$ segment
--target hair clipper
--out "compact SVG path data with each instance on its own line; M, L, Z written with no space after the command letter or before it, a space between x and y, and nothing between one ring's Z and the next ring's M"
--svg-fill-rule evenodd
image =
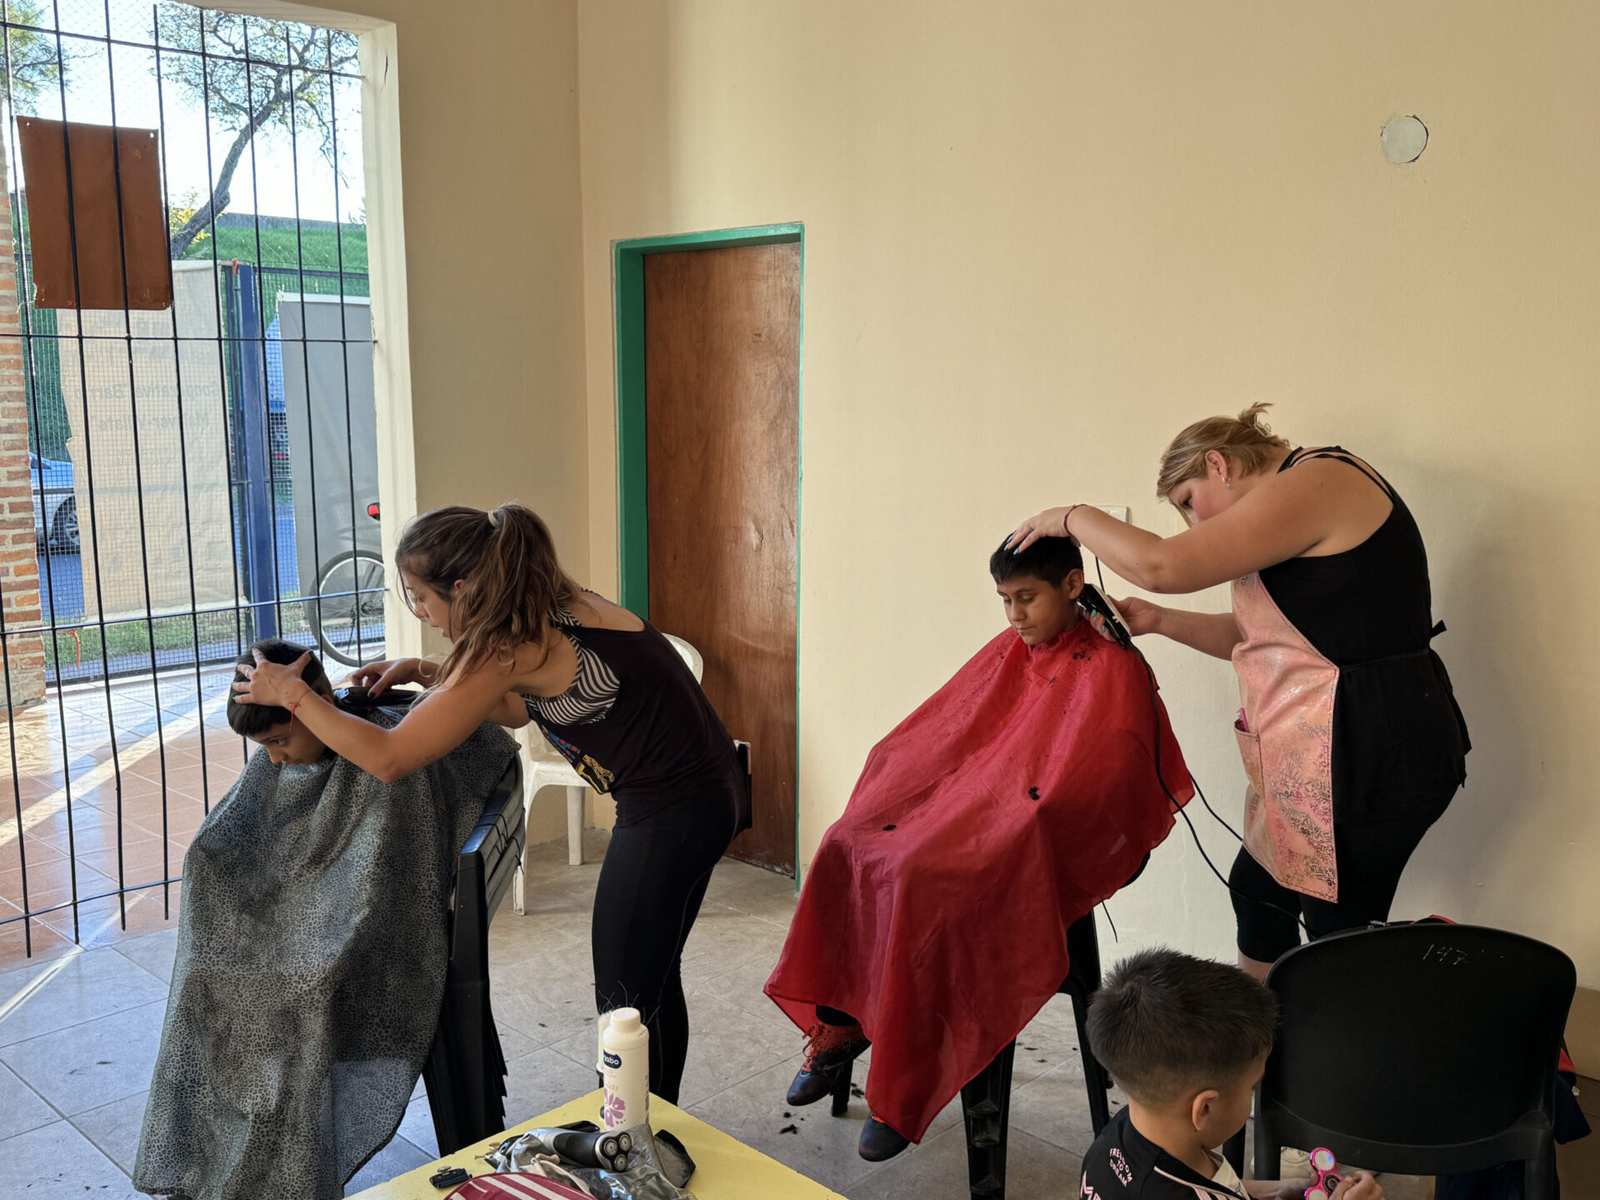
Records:
M579 1165L617 1172L627 1171L630 1162L633 1148L633 1135L624 1131L578 1131L554 1128L532 1130L534 1134L563 1158Z
M1102 636L1125 649L1133 649L1133 640L1125 620L1108 598L1093 585L1085 582L1077 599L1077 604L1090 618L1097 618L1093 623Z

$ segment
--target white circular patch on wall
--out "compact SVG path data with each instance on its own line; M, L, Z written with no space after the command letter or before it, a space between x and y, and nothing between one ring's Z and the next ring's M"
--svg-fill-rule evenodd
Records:
M1421 156L1428 142L1428 131L1421 119L1414 115L1395 116L1386 121L1381 131L1380 140L1383 153L1388 162L1398 165L1404 165L1415 161Z

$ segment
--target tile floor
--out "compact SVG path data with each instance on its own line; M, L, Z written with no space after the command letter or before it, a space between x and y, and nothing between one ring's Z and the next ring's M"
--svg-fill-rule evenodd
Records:
M28 1195L44 1200L91 1194L111 1200L135 1196L127 1177L136 1153L145 1094L158 1043L177 934L172 927L36 960L0 973L0 1156L11 1178L36 1180ZM858 1099L845 1119L829 1118L826 1106L786 1110L782 1096L799 1060L800 1038L759 990L782 942L793 905L793 881L729 861L718 869L685 957L695 1034L681 1102L694 1113L851 1198L921 1195L926 1200L967 1195L958 1105L941 1114L924 1146L877 1168L856 1156L855 1144L866 1109ZM509 1064L507 1121L518 1122L593 1087L593 1010L586 935L604 835L592 833L587 866L568 868L560 844L537 847L530 857L529 913L521 917L505 907L491 926L491 968L497 1018ZM1016 1068L1010 1171L1017 1195L1063 1192L1090 1135L1070 1010L1060 998L1025 1033ZM352 1182L351 1193L433 1159L436 1153L427 1102L419 1087L396 1139Z
M176 929L169 927L0 972L0 1158L11 1180L30 1180L33 1200L93 1195L108 1200L136 1197L129 1180L175 952ZM854 1151L865 1109L858 1099L845 1119L831 1119L824 1104L798 1111L784 1107L782 1095L799 1060L799 1037L759 990L781 944L793 904L792 882L729 861L717 870L686 955L694 1036L682 1101L691 1112L854 1200L914 1196L922 1200L965 1200L965 1150L957 1103L941 1114L924 1143L887 1165L865 1164ZM530 856L529 913L521 917L505 907L491 926L491 969L497 1018L510 1065L507 1121L518 1122L593 1087L592 998L585 939L604 835L591 832L587 866L568 868L560 844L537 847ZM1009 1154L1011 1195L1069 1195L1080 1156L1092 1137L1068 1001L1058 996L1024 1032L1017 1057ZM419 1086L396 1139L352 1182L351 1193L432 1160L435 1148L427 1102ZM1389 1187L1391 1197L1426 1195L1426 1189ZM1567 1182L1568 1196L1593 1195Z
M28 966L163 929L176 917L181 885L159 885L161 880L179 878L184 853L207 808L223 795L244 764L241 739L227 728L224 707L228 670L204 672L198 686L192 671L112 684L73 685L14 715L5 734L10 744L0 760L0 971ZM121 886L129 889L124 906L115 895Z

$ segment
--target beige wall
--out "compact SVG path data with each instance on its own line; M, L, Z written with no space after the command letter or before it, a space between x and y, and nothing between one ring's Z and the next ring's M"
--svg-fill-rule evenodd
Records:
M1395 911L1497 923L1548 938L1574 954L1586 984L1600 983L1600 814L1585 765L1600 696L1600 626L1584 615L1599 582L1586 466L1597 438L1600 148L1590 49L1600 35L1600 10L1580 4L1510 7L1493 3L1138 5L584 0L578 19L589 470L560 468L587 491L591 580L614 588L616 555L610 242L617 238L793 220L806 223L800 701L802 862L843 805L869 746L1001 624L983 558L1014 519L1044 504L1077 500L1132 506L1134 520L1170 532L1177 525L1150 500L1155 455L1186 420L1271 399L1282 431L1302 443L1339 441L1370 456L1405 492L1428 538L1444 652L1476 735L1470 785L1418 855ZM1112 904L1124 948L1157 940L1231 954L1229 903L1179 827L1142 882ZM1237 816L1243 783L1226 724L1237 699L1228 666L1165 645L1148 647L1191 765L1223 813ZM424 184L407 143L407 216L415 254L428 222L462 215L462 192L484 193L480 172L512 170L465 147L440 148ZM1431 126L1433 143L1415 167L1393 168L1378 153L1380 122L1414 110ZM495 304L475 294L444 330L472 337ZM524 301L505 321L522 336L545 337L544 310ZM572 385L578 371L555 354L538 371L549 392ZM1225 870L1229 841L1196 805L1196 824ZM528 471L501 443L477 477ZM427 249L412 267L412 303L438 272ZM562 161L536 134L527 174ZM419 364L437 336L413 311ZM481 69L461 99L464 112L496 73Z
M432 0L338 0L343 10L394 23L397 34L406 275L418 508L461 502L485 508L516 497L546 515L573 570L587 566L585 424L582 406L582 314L580 304L575 0L480 0L452 7Z
M483 507L518 498L548 518L569 569L582 577L588 570L586 421L583 387L575 0L482 0L446 5L434 0L335 0L322 12L272 0L231 0L227 5L356 27L393 23L378 33L376 57L367 63L368 209L374 225L374 312L380 343L375 350L381 411L397 385L409 389L410 442L396 442L388 417L380 411L379 452L406 458L385 476L386 537L409 512L457 502ZM385 250L380 215L390 211L374 171L374 120L382 122L382 150L399 158L405 242L392 255L404 264L404 288L380 277ZM530 823L530 837L555 837L563 825L560 793L548 791ZM407 311L408 349L382 345L382 321L403 303ZM371 110L389 104L398 92L398 123ZM388 359L397 353L409 361L397 375ZM414 506L409 470L414 445Z

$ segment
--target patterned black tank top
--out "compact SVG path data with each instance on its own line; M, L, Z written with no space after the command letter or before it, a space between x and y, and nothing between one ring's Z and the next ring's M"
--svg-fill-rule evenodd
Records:
M650 624L637 631L596 628L558 620L559 627L578 651L578 674L568 691L555 698L524 697L530 716L585 781L597 791L615 796L618 826L633 824L674 805L688 801L739 808L740 784L732 739L705 693L674 646Z

